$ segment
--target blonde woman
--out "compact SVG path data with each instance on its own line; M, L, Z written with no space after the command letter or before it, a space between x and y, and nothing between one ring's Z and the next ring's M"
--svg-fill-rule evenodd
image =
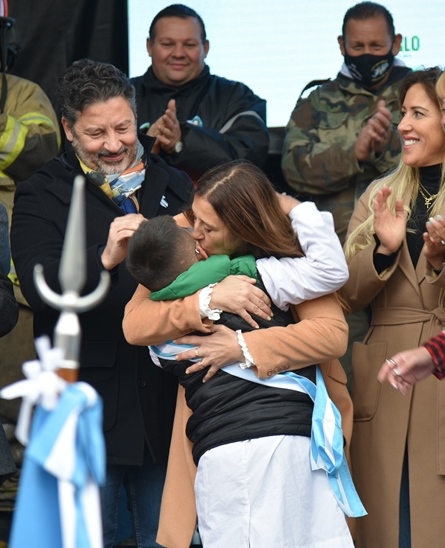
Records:
M445 275L442 267L445 260L445 189L444 185L445 135L441 123L440 103L435 93L435 86L441 72L437 67L415 72L407 76L400 89L401 121L398 128L402 141L402 159L396 171L370 185L358 203L350 222L345 250L351 276L344 289L344 295L353 312L370 305L372 310L371 326L363 343L356 344L353 351L354 401L354 434L352 442L352 462L356 486L369 515L357 521L357 548L422 548L442 545L445 537L445 523L439 514L445 503L445 386L430 378L411 388L405 397L387 384L381 384L376 378L383 361L396 353L420 344L443 329L445 322Z

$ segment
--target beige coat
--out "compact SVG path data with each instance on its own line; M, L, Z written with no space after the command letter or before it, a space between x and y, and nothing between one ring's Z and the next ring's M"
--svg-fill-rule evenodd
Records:
M445 327L445 272L436 277L422 254L415 269L405 241L394 265L379 276L373 266L374 243L361 251L349 261L350 278L343 290L353 310L360 310L370 303L372 307L372 323L363 345L355 343L353 351L354 405L354 433L351 446L352 465L356 487L369 515L357 521L357 548L399 548L399 503L402 465L406 446L408 451L411 512L412 548L428 548L445 546L445 521L442 516L445 505L445 385L432 377L418 384L404 397L388 384L380 384L376 379L379 368L385 359L399 351L415 347ZM368 216L368 189L357 205L349 227L350 232Z
M335 296L330 295L297 305L293 311L298 323L283 327L274 327L245 333L245 339L257 366L257 376L264 378L281 371L300 368L315 363L330 361L322 367L329 393L342 412L345 438L349 440L351 435L352 411L351 402L346 387L346 376L338 361L332 359L344 354L347 340L347 328L342 311ZM158 539L159 543L170 548L188 548L196 525L196 513L193 486L196 469L191 456L191 446L185 435L185 427L190 411L185 404L183 389L179 393L166 482L164 491ZM123 326L126 339L133 344L155 344L194 330L208 331L209 321L202 322L199 315L196 295L175 301L163 302L149 301L149 292L140 286L126 307ZM150 318L150 323L144 320Z

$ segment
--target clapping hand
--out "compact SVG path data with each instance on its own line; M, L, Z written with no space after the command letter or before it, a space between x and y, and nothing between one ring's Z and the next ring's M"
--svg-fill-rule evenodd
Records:
M426 224L426 231L423 235L424 245L422 252L430 263L433 268L437 270L442 269L443 264L445 261L445 220L441 215L437 215L433 218L430 218Z
M169 154L173 152L175 144L181 139L181 130L176 111L176 103L174 99L171 99L168 103L165 113L151 125L147 133L149 135L156 138L156 142L154 147L153 152L157 153L160 149Z
M377 101L376 111L363 127L358 136L355 147L355 154L358 161L367 161L372 153L382 154L387 146L391 136L392 124L392 118L391 113L386 106L384 100Z
M383 186L377 193L376 197L373 204L374 214L374 227L375 233L381 243L375 252L386 255L390 255L396 252L401 246L405 236L406 230L406 214L404 207L403 200L397 198L395 204L395 210L393 214L388 205L388 199L392 191L389 187Z

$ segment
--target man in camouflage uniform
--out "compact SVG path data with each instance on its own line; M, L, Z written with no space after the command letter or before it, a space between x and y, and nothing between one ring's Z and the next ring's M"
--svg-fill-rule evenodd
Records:
M318 87L305 99L298 101L288 125L282 160L283 174L288 184L297 191L300 199L314 201L320 210L332 211L337 234L343 244L350 219L357 200L369 183L396 166L399 162L401 145L396 126L400 120L398 93L399 86L410 69L394 57L399 53L402 36L395 33L392 15L385 7L373 2L362 2L350 8L343 17L342 35L337 38L345 62L336 78ZM349 342L347 351L341 362L348 376L348 387L352 391L352 350L354 341L362 341L368 329L369 321L367 309L346 316L349 327Z
M345 61L337 77L318 87L305 99L299 100L292 114L287 129L282 160L282 169L287 183L298 192L300 198L314 201L320 210L330 210L333 214L337 233L343 243L355 202L370 182L396 166L400 156L400 141L397 131L397 125L400 119L397 92L401 82L410 69L394 57L400 52L401 34L395 34L393 18L386 8L373 2L362 2L347 10L343 22L342 35L338 37L338 42Z

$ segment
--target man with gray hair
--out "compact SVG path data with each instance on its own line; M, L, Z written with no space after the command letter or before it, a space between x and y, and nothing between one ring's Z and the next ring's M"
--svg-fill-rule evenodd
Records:
M152 364L146 348L132 346L125 341L121 326L124 308L137 286L124 264L128 239L144 220L163 214L173 215L184 209L190 200L192 185L187 175L169 167L159 156L149 153L155 139L137 133L134 89L125 75L112 65L83 59L68 68L58 87L58 101L67 142L64 154L48 163L17 188L11 232L12 253L23 292L34 311L34 335L52 334L59 314L44 303L37 292L33 280L33 268L38 263L43 266L46 280L53 290L61 292L58 275L74 176L85 176L87 279L84 290L87 294L97 285L101 271L108 270L111 276L111 288L105 300L97 307L80 315L82 337L81 342L79 379L91 384L104 399L104 428L107 456L107 478L101 494L105 548L114 546L117 528L118 496L122 484L126 489L138 548L154 547L165 468L171 433L176 391L175 381Z

